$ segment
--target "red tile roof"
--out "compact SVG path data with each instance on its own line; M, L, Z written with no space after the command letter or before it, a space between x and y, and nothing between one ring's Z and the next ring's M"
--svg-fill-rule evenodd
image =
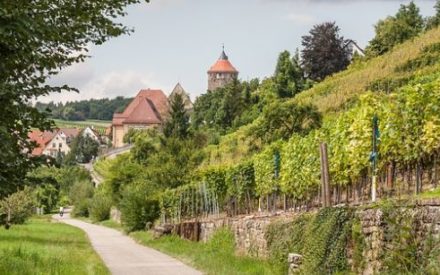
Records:
M56 132L46 131L42 132L38 130L33 130L35 131L29 132L28 136L29 140L33 141L38 145L33 150L31 154L35 156L39 156L43 153L44 149L47 145L53 138L56 134Z
M229 61L230 60L225 60L219 59L215 64L211 66L208 72L209 73L223 72L232 73L238 73L238 72Z
M162 123L163 119L167 114L169 110L168 100L162 90L152 90L148 89L146 90L141 90L137 95L130 103L126 108L123 113L114 113L112 124L114 125L133 124L158 124Z
M74 138L79 135L80 131L78 128L60 128L59 127L58 132L62 132L67 136L71 138Z

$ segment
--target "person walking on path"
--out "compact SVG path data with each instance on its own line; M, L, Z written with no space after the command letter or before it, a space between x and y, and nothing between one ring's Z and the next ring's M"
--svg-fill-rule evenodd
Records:
M64 207L62 206L60 206L59 213L60 217L62 217L64 213Z

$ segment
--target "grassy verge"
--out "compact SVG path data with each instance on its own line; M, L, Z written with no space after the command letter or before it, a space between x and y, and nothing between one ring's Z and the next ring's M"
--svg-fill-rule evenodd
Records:
M52 223L50 217L41 218L34 218L23 225L17 225L8 230L0 227L0 274L19 274L21 275L32 274L109 274L109 272L99 257L94 251L85 233L81 230L65 224L57 223Z
M140 231L131 233L130 236L140 243L147 246L151 247L170 255L202 271L206 274L223 274L227 275L240 274L283 274L283 270L280 266L276 266L266 261L248 257L236 256L233 235L229 230L224 229L219 231L206 243L197 243L181 239L177 236L166 236L158 239L154 239L151 232Z

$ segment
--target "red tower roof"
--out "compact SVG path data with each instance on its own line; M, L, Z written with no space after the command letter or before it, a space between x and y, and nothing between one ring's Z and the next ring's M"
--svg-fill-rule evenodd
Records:
M229 63L228 57L223 50L220 57L214 65L212 65L208 71L208 73L226 72L227 73L238 73L238 72L230 62Z

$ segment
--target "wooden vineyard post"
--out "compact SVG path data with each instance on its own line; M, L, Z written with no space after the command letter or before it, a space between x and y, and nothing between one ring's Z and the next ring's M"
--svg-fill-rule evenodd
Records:
M327 144L325 143L321 143L320 146L321 167L321 171L322 197L322 203L324 207L328 207L331 205L330 198L330 187L329 180L330 182L329 171L328 157L327 150Z

